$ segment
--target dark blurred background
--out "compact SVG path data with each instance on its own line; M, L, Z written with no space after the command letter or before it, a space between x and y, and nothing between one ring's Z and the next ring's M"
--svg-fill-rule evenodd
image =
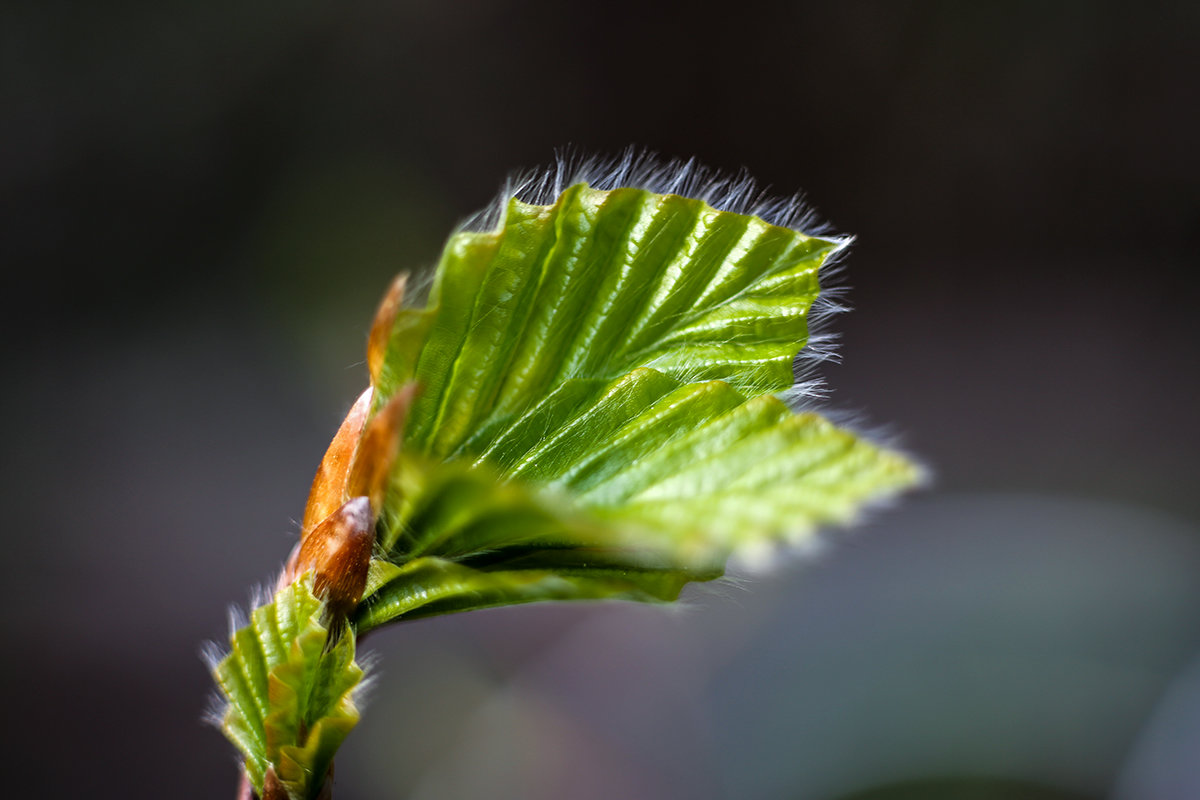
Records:
M230 747L199 719L210 687L197 647L224 634L224 609L269 575L290 547L311 476L331 433L364 382L363 340L377 298L394 272L431 264L452 225L487 202L510 170L547 163L560 145L609 154L631 144L752 174L784 195L803 188L822 217L859 238L846 267L855 313L839 319L845 365L825 368L837 405L887 427L933 468L935 486L850 534L830 534L820 555L692 593L684 611L616 606L519 608L428 621L380 633L374 699L340 755L336 798L1054 798L1200 798L1200 516L1196 273L1200 240L1200 5L1190 2L557 3L553 2L8 2L0 12L0 252L4 290L4 651L9 795L232 798L237 773Z

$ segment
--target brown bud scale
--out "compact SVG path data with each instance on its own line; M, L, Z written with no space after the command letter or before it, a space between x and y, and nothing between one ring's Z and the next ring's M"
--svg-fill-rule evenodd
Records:
M315 528L301 543L295 566L295 575L301 575L310 570L314 572L314 593L326 601L332 614L343 616L353 610L361 598L365 587L374 540L374 525L369 502L366 497L355 497L344 504Z
M336 433L319 466L311 487L302 523L301 534L302 540L320 523L336 511L348 498L347 485L352 464L369 414L374 392L370 387L359 396Z

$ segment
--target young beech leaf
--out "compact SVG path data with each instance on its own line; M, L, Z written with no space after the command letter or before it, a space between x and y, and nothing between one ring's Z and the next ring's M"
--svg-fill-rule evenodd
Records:
M582 183L568 187L548 206L508 199L502 221L492 231L455 233L444 248L425 307L386 310L391 329L382 358L375 357L375 408L405 386L418 386L378 528L377 569L354 619L360 632L396 619L532 600L613 597L644 600L673 600L683 583L720 576L730 555L801 539L819 525L848 522L863 505L913 484L919 473L910 462L810 413L797 413L781 398L795 384L794 361L808 337L809 313L821 292L818 271L846 242L773 225L751 215L718 210L698 199L634 188L594 189ZM378 323L371 332L376 354L381 340Z

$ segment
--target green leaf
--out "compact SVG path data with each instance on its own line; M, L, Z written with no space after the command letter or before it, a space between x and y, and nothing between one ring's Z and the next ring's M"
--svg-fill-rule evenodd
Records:
M845 243L772 225L756 217L715 209L700 200L630 188L603 191L577 183L546 207L510 199L503 222L492 232L457 232L446 245L425 307L405 309L396 317L377 390L376 407L409 381L421 389L408 416L402 457L380 527L377 571L355 618L361 632L395 619L531 600L611 597L670 601L688 581L720 576L729 555L798 540L820 525L848 522L862 506L915 483L919 470L908 461L810 413L796 413L779 397L794 385L794 359L808 337L809 313L820 292L819 269Z
M354 636L345 636L325 653L327 628L321 623L322 604L312 593L311 573L279 591L272 601L253 610L250 623L231 633L231 651L213 667L214 676L227 702L220 727L245 757L245 770L257 792L261 794L266 771L271 766L292 799L307 800L318 793L337 749L360 717L351 695L364 674L354 659Z
M381 561L375 562L374 588L359 609L356 621L359 634L388 622L498 606L547 601L615 599L646 602L674 601L685 583L698 577L681 570L637 568L602 551L595 551L590 559L576 551L560 565L555 565L555 552L533 549L524 553L508 552L507 563L493 561L474 566L434 557L418 557L400 566Z
M440 459L456 454L471 434L501 427L570 379L613 380L644 366L684 381L719 379L752 394L785 389L793 384L793 357L807 336L807 313L819 294L818 269L844 243L774 226L754 217L715 210L699 200L629 188L600 192L580 183L566 190L553 206L535 206L511 199L503 227L489 233L460 233L451 237L442 256L427 308L400 312L380 387L382 398L412 379L423 389L409 419L405 445ZM471 449L478 452L488 442L476 438Z

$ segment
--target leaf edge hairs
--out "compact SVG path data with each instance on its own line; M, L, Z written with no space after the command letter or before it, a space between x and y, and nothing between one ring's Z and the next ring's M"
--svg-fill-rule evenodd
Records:
M410 293L406 274L389 286L367 337L368 386L343 421L314 476L298 542L270 593L256 599L248 622L233 614L228 653L210 644L204 654L221 691L209 716L244 756L240 797L308 799L331 796L333 754L357 720L363 673L354 656L356 639L382 624L436 614L543 600L604 599L671 602L685 584L722 576L731 557L751 566L767 564L778 547L809 544L815 527L844 523L924 480L924 470L911 458L830 423L817 411L825 391L812 366L835 354L824 321L845 308L830 280L851 241L818 222L799 195L775 199L743 172L730 177L688 161L665 161L633 148L610 160L561 155L552 168L511 178L494 202L452 233L434 276Z

